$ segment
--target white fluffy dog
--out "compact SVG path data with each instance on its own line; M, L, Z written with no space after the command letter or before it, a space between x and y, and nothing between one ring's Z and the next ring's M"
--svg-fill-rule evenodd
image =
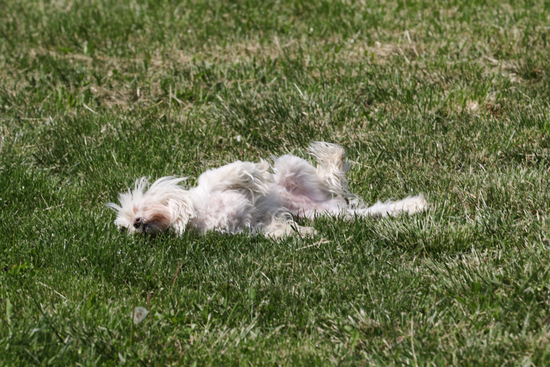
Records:
M134 190L119 195L120 205L112 203L106 204L117 212L115 223L119 228L127 228L129 233L140 232L154 235L170 230L180 235L189 228L204 232L213 230L226 233L236 233L244 231L255 233L259 232L272 237L280 237L296 232L310 234L315 232L313 228L297 226L294 217L314 218L319 215L342 216L352 219L357 216L384 216L405 213L411 214L423 211L428 205L422 194L397 201L379 202L369 208L348 190L346 175L348 169L343 148L334 144L315 142L309 147L309 153L317 158L317 169L304 159L288 154L275 159L271 173L269 164L263 160L259 163L237 161L219 168L209 170L200 175L197 186L188 190L179 185L186 178L162 177L150 186L146 178L137 179Z

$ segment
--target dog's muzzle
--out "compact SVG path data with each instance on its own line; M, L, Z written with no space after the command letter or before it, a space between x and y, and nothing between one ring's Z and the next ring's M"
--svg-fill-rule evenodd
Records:
M154 236L161 232L161 231L156 222L152 221L148 222L141 217L136 217L133 222L133 226L135 229L137 233L149 234L150 235Z

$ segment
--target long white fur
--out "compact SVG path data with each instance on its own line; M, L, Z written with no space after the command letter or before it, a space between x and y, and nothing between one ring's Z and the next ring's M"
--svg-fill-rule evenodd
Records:
M378 202L370 207L360 204L349 205L350 200L358 201L356 196L349 191L346 175L348 169L343 148L335 144L316 142L309 147L309 153L317 159L317 169L304 159L288 154L275 159L273 167L263 160L259 163L237 161L215 169L208 170L199 176L197 186L187 190L179 184L186 178L163 177L151 184L144 178L138 179L133 189L119 195L120 205L112 203L106 205L117 212L115 223L118 227L127 228L129 233L140 232L155 234L170 230L180 234L187 230L192 229L204 232L213 230L228 233L247 231L253 233L259 232L271 237L281 237L297 231L303 234L315 233L314 228L298 226L293 217L305 217L313 219L318 215L343 216L350 219L359 216L385 216L403 213L413 214L425 210L428 204L422 194L397 201Z

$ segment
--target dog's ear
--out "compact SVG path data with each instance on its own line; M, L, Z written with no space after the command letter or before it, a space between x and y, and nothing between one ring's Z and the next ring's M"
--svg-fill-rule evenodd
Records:
M107 207L111 209L117 213L117 216L114 222L114 223L120 231L128 230L129 226L129 222L125 215L124 216L123 208L117 204L113 203L107 203L106 206Z
M120 202L126 204L126 206L121 206L115 203L107 203L106 206L116 212L117 216L114 222L118 229L122 230L126 230L130 233L134 233L134 229L131 223L131 218L132 214L131 210L128 205L129 201L128 200L131 194L128 193L120 195Z
M105 206L113 210L118 213L119 212L123 209L117 204L111 202L104 205L107 205Z
M193 205L192 201L188 195L185 195L180 198L176 199L170 199L167 204L171 215L171 226L174 231L179 235L183 234L190 219L194 218L196 215Z

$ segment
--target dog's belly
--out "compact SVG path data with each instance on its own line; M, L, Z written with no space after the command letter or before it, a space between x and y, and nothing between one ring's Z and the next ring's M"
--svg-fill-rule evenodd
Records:
M289 210L292 215L302 217L312 218L316 215L325 213L336 214L340 213L347 203L342 199L327 198L326 200L316 200L306 195L294 193L290 192L283 188L278 188L278 194L282 204L285 208Z
M295 216L304 216L305 213L311 211L315 209L317 205L317 203L307 197L296 195L287 194L282 198L282 202L285 208L286 208Z

